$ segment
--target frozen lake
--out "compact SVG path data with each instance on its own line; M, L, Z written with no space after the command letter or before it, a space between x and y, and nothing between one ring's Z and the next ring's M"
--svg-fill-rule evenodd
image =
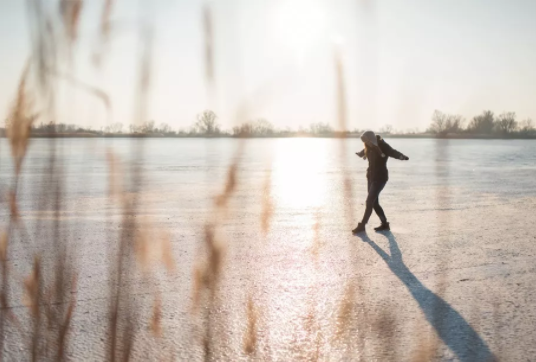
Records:
M137 218L169 233L177 270L171 275L158 268L150 281L133 274L129 293L142 312L137 321L136 360L160 360L159 353L187 361L202 360L200 315L192 312L192 275L203 243L206 223L217 221L219 239L225 251L213 321L213 355L215 360L249 360L243 349L248 296L258 309L257 344L252 360L411 361L430 345L437 347L433 358L442 361L489 361L494 355L505 361L528 361L536 357L536 310L535 275L536 232L533 227L536 213L536 141L524 140L468 140L386 139L391 146L409 156L410 161L389 160L390 180L380 198L393 232L379 235L371 230L379 221L373 213L367 236L357 237L350 233L362 216L366 195L365 162L354 154L362 149L361 140L311 139L56 139L62 173L62 211L55 216L45 194L53 192L53 180L47 179L49 140L33 139L19 185L19 209L26 233L16 233L9 246L9 263L19 276L29 275L34 254L47 260L55 253L50 231L55 221L60 220L61 238L68 241L79 277L69 353L74 360L103 360L108 342L106 337L110 251L120 235L122 205L108 197L110 178L106 152L112 152L123 166L116 179L122 181L125 193L141 195ZM5 196L13 179L8 144L3 138L0 143L0 193ZM162 296L162 338L151 338L146 327L155 293ZM225 189L229 167L235 161L237 166L236 186L222 216L213 199ZM12 331L4 349L13 361L27 354L19 332ZM22 321L27 313L20 288L13 286L9 304ZM142 179L138 189L131 182L128 165L138 166ZM4 201L0 216L3 225L9 218L8 205ZM262 230L263 219L268 227L266 235ZM272 211L266 216L267 199Z

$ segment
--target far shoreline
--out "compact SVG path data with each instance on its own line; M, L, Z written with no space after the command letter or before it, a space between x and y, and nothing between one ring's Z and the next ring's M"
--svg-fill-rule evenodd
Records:
M261 135L255 135L241 136L220 134L218 135L200 135L156 134L109 134L87 133L65 133L63 134L32 134L29 138L43 138L47 139L54 138L167 138L190 139L262 139L285 138L332 138L336 139L353 138L360 138L360 134L349 134L343 135L337 134L323 135L297 134ZM439 136L432 134L381 134L383 138L420 139L439 139L492 140L536 140L536 136L526 135L527 136L513 135L502 136L498 135L479 135L457 134L452 134L444 136ZM0 138L6 138L6 135L1 135Z

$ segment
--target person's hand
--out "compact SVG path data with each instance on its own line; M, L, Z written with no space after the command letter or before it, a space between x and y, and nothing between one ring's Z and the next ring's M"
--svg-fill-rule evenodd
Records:
M409 157L405 156L406 155L401 155L400 160L406 161L409 160Z
M366 159L366 156L364 152L362 151L360 152L356 152L356 155L363 159Z

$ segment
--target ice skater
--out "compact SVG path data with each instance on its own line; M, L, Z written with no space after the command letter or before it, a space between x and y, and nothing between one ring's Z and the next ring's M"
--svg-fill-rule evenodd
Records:
M368 222L373 209L381 220L381 225L375 228L376 231L391 230L384 212L379 203L379 195L385 186L388 180L387 159L390 157L400 160L409 160L409 158L393 148L382 139L379 135L375 135L373 131L366 131L361 135L361 139L364 143L364 149L356 154L364 159L368 159L369 166L367 170L368 190L368 195L366 201L366 209L362 220L352 232L357 233L365 231L365 226Z

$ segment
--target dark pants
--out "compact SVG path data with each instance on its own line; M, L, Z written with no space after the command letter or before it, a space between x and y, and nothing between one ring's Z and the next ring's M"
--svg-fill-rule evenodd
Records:
M368 223L370 217L373 209L379 217L382 223L386 223L387 221L385 214L382 208L379 203L379 195L387 183L385 182L374 181L368 180L368 194L366 202L366 209L362 220L362 224Z

